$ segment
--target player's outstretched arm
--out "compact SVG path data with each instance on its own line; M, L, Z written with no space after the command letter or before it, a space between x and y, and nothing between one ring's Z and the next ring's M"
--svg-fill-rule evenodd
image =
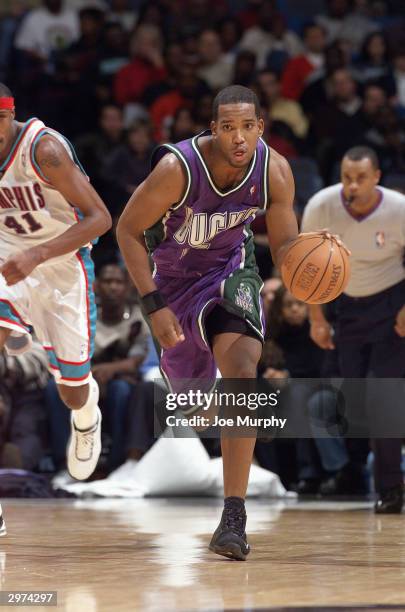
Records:
M266 215L266 220L268 236L272 258L278 269L280 266L286 249L291 242L297 238L298 234L298 226L296 217L293 207L295 191L295 187L294 180L291 169L286 159L271 148L269 171L270 197L270 203Z
M43 174L55 189L61 193L69 203L80 209L84 218L55 239L50 240L9 257L1 267L0 272L4 277L8 285L13 285L27 277L38 265L52 258L64 255L77 250L105 232L111 227L111 217L104 204L85 176L73 162L63 145L51 135L45 135L40 139L35 152L35 158Z
M117 228L117 239L129 273L140 295L144 296L158 290L152 276L149 260L144 239L144 232L160 220L173 204L177 203L182 199L186 186L185 172L175 155L170 153L165 156L157 165L148 177L136 190L127 204L119 220ZM150 315L153 334L163 348L171 348L184 338L181 328L173 312L168 308L162 308Z

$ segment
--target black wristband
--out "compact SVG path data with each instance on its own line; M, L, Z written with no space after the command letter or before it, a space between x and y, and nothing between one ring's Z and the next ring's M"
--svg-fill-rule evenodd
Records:
M142 297L141 298L142 307L146 314L151 314L154 312L166 307L167 303L165 299L159 291L156 290Z

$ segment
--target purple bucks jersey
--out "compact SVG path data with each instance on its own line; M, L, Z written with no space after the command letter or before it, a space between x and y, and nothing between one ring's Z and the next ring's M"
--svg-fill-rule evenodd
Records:
M259 139L255 152L245 176L238 185L224 191L217 187L203 158L198 145L198 138L211 132L207 131L191 139L180 142L175 145L167 144L160 146L154 153L152 160L152 168L168 152L174 153L185 168L187 179L186 189L182 200L171 207L159 223L146 232L147 245L152 255L156 273L163 277L193 278L221 270L226 277L236 269L244 266L248 250L252 248L252 239L249 226L258 211L267 207L269 195L268 176L269 149L263 140Z
M198 146L198 137L211 133L207 131L191 139L179 143L162 145L155 151L152 160L153 168L166 153L174 153L183 166L187 179L185 192L180 202L174 203L161 220L145 233L146 243L154 264L154 280L181 324L185 337L185 341L161 353L161 369L171 389L178 390L188 388L190 380L204 380L210 383L215 379L216 367L205 328L206 317L216 305L245 320L259 340L263 341L264 321L260 296L262 282L258 275L255 261L253 237L249 225L260 210L264 211L269 203L269 186L268 182L270 150L263 140L259 139L253 157L244 177L239 184L225 191L217 188Z

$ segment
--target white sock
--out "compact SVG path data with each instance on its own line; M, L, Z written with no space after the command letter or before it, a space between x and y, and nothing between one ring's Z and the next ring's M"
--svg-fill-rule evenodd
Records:
M99 388L95 379L91 378L89 382L89 393L88 398L84 406L78 410L73 410L73 417L75 425L79 429L86 429L90 428L96 424L98 416L97 415L97 409L99 397Z

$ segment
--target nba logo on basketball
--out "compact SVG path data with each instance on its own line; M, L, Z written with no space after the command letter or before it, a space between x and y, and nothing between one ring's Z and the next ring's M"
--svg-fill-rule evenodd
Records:
M377 231L375 237L376 246L379 248L381 248L385 246L385 237L384 232L380 231Z

